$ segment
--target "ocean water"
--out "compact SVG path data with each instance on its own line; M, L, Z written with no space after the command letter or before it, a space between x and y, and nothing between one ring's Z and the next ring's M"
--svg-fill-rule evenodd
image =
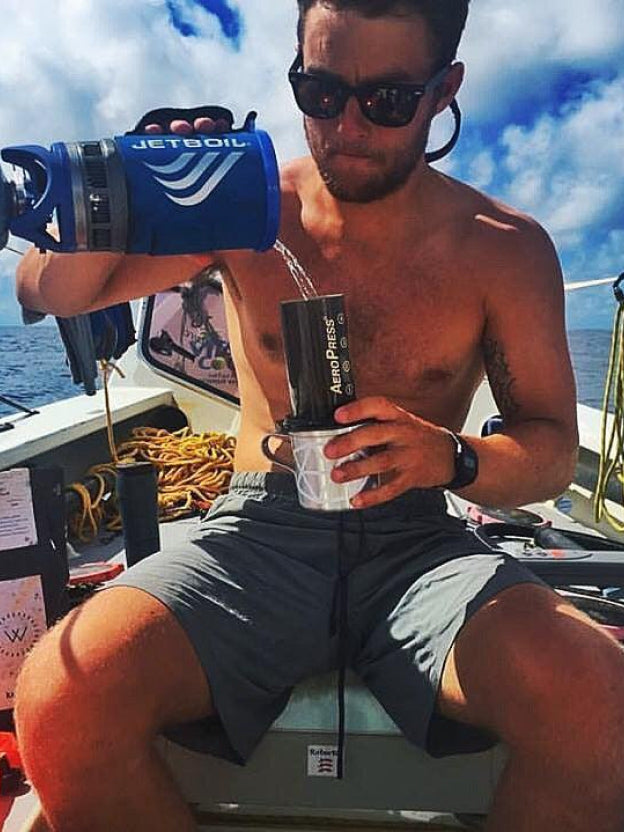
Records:
M6 396L23 405L33 408L49 403L82 394L82 387L73 383L57 327L43 324L36 325L0 327L0 396ZM611 334L603 330L575 330L568 333L568 337L577 384L579 401L593 407L601 407L610 350ZM0 417L15 411L0 401Z
M599 330L573 330L568 332L568 340L577 387L577 401L592 407L602 409L604 392L609 363L612 335L611 331ZM608 409L613 410L612 405Z
M83 392L82 386L73 384L61 339L57 327L44 324L37 324L29 326L16 326L0 327L0 396L8 397L14 401L27 407L34 408L63 399L79 395ZM5 415L16 411L0 401L0 415Z

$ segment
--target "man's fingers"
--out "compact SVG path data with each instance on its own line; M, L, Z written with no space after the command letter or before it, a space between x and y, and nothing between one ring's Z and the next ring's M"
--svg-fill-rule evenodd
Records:
M352 506L359 509L366 508L388 502L401 494L405 489L404 481L399 477L395 477L390 482L368 490L362 491L354 497L351 501Z
M370 475L386 473L398 469L401 462L401 455L394 451L375 452L361 459L349 461L336 466L332 469L331 478L337 482L346 482Z
M229 126L227 121L223 119L219 119L215 120L209 117L201 117L194 120L193 124L185 120L181 119L174 120L170 123L169 132L179 135L190 135L194 133L207 134L228 132ZM156 123L150 123L145 128L145 134L162 135L165 131L161 125Z
M334 418L340 423L347 424L366 420L393 421L405 414L404 410L388 399L380 396L359 399L342 406L335 411Z
M170 125L171 132L180 135L189 135L194 132L193 127L189 122L185 120L178 119L172 121Z
M221 119L214 120L209 117L201 117L194 120L194 127L195 131L201 133L219 133L228 132L229 128L229 124L226 119Z
M209 117L201 117L195 119L193 125L196 132L201 133L212 133L216 131L216 121Z
M330 459L345 457L364 449L370 450L381 446L390 445L401 448L410 446L411 434L409 426L395 422L379 422L364 425L353 430L335 437L326 443L324 449L325 456Z

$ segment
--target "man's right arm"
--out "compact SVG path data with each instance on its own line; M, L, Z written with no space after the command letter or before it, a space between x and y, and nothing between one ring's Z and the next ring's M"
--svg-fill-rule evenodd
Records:
M33 247L23 258L17 270L17 296L22 306L32 310L68 317L157 293L191 280L208 266L221 258L215 253L165 256L131 255L112 253L82 253L62 254L50 252L42 253ZM226 121L203 116L195 119L193 124L181 119L174 119L168 127L172 133L183 135L220 132L230 128ZM147 124L145 134L160 134L165 131L161 124Z
M111 253L82 253L62 254L50 252L41 253L33 247L24 256L17 270L17 294L19 302L26 308L65 317L95 310L162 291L190 280L195 277L215 259L213 254L164 256L130 255Z

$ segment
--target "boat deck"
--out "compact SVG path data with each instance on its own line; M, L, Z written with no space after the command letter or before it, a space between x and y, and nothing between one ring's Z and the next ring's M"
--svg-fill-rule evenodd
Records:
M330 674L297 687L288 705L245 768L201 755L164 740L159 745L203 830L261 830L296 829L312 832L337 829L378 830L399 828L436 830L460 828L453 813L484 815L507 757L502 745L485 752L434 760L407 743L380 705L355 677L350 676L347 691L347 740L344 781L307 775L306 762L309 745L334 746L336 730L335 677ZM71 404L46 406L44 417L17 419L16 429L0 435L0 469L23 464L53 464L62 461L69 482L91 462L107 460L102 395L89 399L80 396ZM524 551L524 542L513 545L512 552L549 576L551 583L593 588L592 578L601 570L610 580L602 585L624 586L624 559L620 553L570 553L558 559ZM175 403L169 389L125 388L115 392L114 420L121 431L159 409ZM14 800L0 796L0 819L6 832L40 832L29 818L37 808L36 797L29 791ZM70 567L101 561L125 562L122 537L106 535L93 545L77 547L71 554ZM588 525L548 504L527 506L563 530L589 532ZM180 545L199 519L193 518L160 524L162 548ZM450 510L462 517L469 504L451 495L449 501Z
M352 675L347 682L347 778L336 790L336 781L306 777L301 755L308 744L334 744L336 731L335 676L331 674L300 686L245 770L226 762L204 757L165 740L159 745L196 812L200 829L259 830L298 829L307 832L334 829L380 830L401 828L435 830L461 828L451 813L434 811L422 812L409 810L413 782L420 783L419 798L441 807L453 792L451 801L457 810L479 814L493 789L506 757L502 746L487 752L433 761L405 742L396 726L364 686ZM98 541L71 550L70 568L96 562L125 563L122 535L102 535ZM37 827L27 818L37 809L36 797L29 791L11 803L0 797L0 819L4 803L6 832L35 832ZM160 524L161 546L167 548L182 544L200 520L195 517ZM536 504L529 507L562 529L587 531L584 526L549 505ZM469 503L450 495L449 509L463 516ZM388 809L391 805L407 807L401 811ZM288 788L285 794L283 777L287 774ZM325 807L323 812L314 809L315 805ZM624 559L621 563L624 584Z

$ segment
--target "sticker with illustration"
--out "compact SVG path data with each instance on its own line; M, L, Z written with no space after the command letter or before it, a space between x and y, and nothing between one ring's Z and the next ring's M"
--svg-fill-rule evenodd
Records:
M238 386L228 338L221 277L217 269L210 268L194 280L153 296L148 301L141 339L142 353L150 365L162 372L233 401L238 401Z

